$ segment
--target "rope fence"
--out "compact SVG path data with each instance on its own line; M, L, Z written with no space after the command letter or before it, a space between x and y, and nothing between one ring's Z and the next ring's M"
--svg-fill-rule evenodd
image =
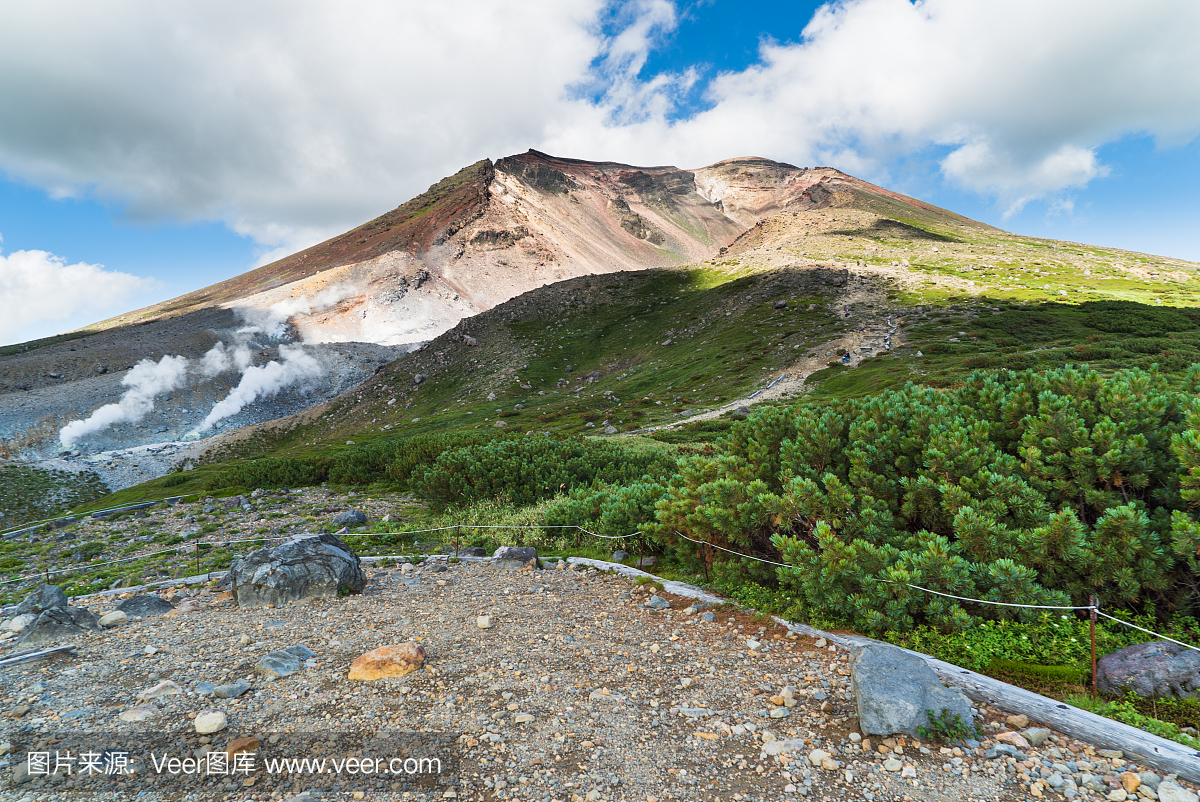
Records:
M1093 677L1093 691L1095 691L1095 624L1097 616L1200 653L1200 648L1102 612L1094 596L1087 606L1042 605L1005 602L954 595L909 583L883 579L885 583L901 585L926 593L963 602L1013 608L1072 611L1089 611L1091 620ZM358 533L346 533L348 537L363 538L393 537L397 535L419 535L450 531L475 530L527 530L572 529L595 538L606 540L624 540L642 535L640 531L622 535L601 535L577 525L480 525L457 524L440 527L392 532ZM145 559L167 553L179 553L178 549L165 549L145 554L97 563L81 563L63 568L37 572L0 581L0 585L21 582L85 570L91 570ZM712 543L691 538L675 530L674 535L698 545L719 550L741 558L783 568L790 568L794 566L743 553ZM177 501L187 497L176 496L93 511L86 514L107 513L144 508L157 503ZM219 541L221 549L226 549L233 544L287 540L294 535L263 536ZM44 520L14 531L25 531L61 520L76 520L75 516L62 516L58 518ZM211 551L217 546L216 542L195 541L197 565L202 545Z
M1190 650L1200 652L1200 648L1102 612L1095 597L1091 597L1091 604L1084 606L1062 606L1013 603L959 596L934 590L913 584L883 579L879 581L892 584L903 585L923 592L957 600L981 604L1008 607L1051 610L1082 611L1089 611L1091 626L1092 675L1093 693L1096 694L1096 654L1095 631L1096 616L1100 616L1120 624L1181 646ZM779 567L793 568L793 566L738 552L704 541L694 540L675 530L674 534L688 541L726 552L747 559Z
M596 538L608 540L622 540L642 535L640 531L622 535L611 536L598 534L577 525L479 525L459 524L444 527L388 532L344 533L346 537L361 538L379 538L426 534L449 531L476 530L518 530L573 529ZM78 563L60 568L34 572L0 581L0 585L46 579L63 574L95 569L142 560L168 553L180 555L179 549L169 548L124 558L99 562ZM261 543L288 540L295 535L262 535L254 537L237 539L222 539L218 541L192 541L196 546L197 561L202 546L211 552L218 547L223 550L234 544L249 543Z

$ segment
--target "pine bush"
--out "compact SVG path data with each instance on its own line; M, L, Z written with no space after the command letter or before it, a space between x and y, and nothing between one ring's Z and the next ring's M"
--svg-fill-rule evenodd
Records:
M1200 574L1200 403L1196 399L1200 368L1192 368L1179 388L1158 372L1136 369L1105 376L1085 366L1041 371L974 373L958 389L946 390L915 386L827 406L811 404L760 410L734 427L713 455L684 460L655 509L657 531L668 540L674 534L788 565L770 578L795 592L811 615L840 618L868 632L906 631L923 624L948 632L974 624L978 618L1033 620L1037 611L973 604L909 588L908 583L950 595L1021 604L1084 605L1092 593L1111 606L1157 604L1161 611L1195 606ZM740 558L675 537L674 548L686 560L720 561ZM755 581L762 581L764 565L742 560Z

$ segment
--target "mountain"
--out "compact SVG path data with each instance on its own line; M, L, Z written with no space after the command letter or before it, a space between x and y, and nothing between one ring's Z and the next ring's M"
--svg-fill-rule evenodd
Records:
M950 382L969 365L1019 365L1054 354L1080 358L1106 353L1080 304L1110 300L1186 308L1196 306L1196 265L1179 260L1013 235L828 168L801 168L760 158L732 159L694 170L572 160L531 152L469 166L392 211L345 234L225 282L63 336L0 349L0 456L67 470L94 469L114 488L143 482L221 442L225 453L246 456L291 449L332 448L340 442L494 424L499 407L510 430L634 430L671 424L822 387L861 392L909 380ZM1111 353L1172 365L1188 358L1190 344L1163 340L1132 357L1124 346ZM1051 309L1039 319L1013 318L1004 303ZM993 317L1016 329L979 328L972 321ZM1150 328L1188 330L1186 315ZM635 400L637 415L612 412ZM134 455L99 453L146 446Z
M494 162L482 160L435 184L424 193L358 228L268 265L190 294L100 323L95 329L164 318L217 306L266 310L279 303L296 307L290 320L306 343L359 341L411 346L430 340L459 321L534 288L581 276L698 262L714 256L759 222L784 209L804 210L849 206L886 208L909 218L932 219L955 225L980 225L965 218L869 184L829 168L804 169L760 158L729 159L697 170L563 159L532 150Z
M918 224L981 228L980 224L825 167L807 169L759 158L732 159L694 170L558 158L533 150L496 161L482 160L441 181L395 209L340 236L218 284L54 338L0 349L0 458L46 457L60 448L58 430L128 393L123 380L137 362L173 354L197 361L217 345L247 348L249 365L260 368L282 361L287 342L306 342L321 374L283 387L263 387L215 428L235 428L301 410L335 397L393 359L433 339L462 321L531 290L578 277L698 263L731 249L746 248L764 222L783 211L834 208L875 208ZM189 375L186 385L159 393L154 414L91 431L78 443L94 451L178 439L203 423L219 401L231 392L229 378Z

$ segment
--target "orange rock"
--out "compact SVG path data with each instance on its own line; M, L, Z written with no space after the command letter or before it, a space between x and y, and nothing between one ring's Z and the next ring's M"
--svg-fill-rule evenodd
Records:
M225 751L231 762L235 754L246 752L254 752L259 749L260 743L256 738L250 737L244 737L233 740L229 743Z
M351 665L348 678L352 680L370 681L382 678L404 676L420 668L425 658L425 649L419 644L410 642L404 644L383 646L366 653L355 659Z
M1007 744L1020 749L1030 749L1031 745L1024 737L1017 733L1008 731L995 735L994 739L999 742Z
M1017 715L1011 715L1007 717L1006 722L1011 726L1017 728L1023 728L1029 725L1029 720L1027 716L1023 714L1019 714Z
M1120 776L1122 785L1126 792L1131 795L1137 791L1141 783L1140 778L1137 773L1129 772L1123 772Z

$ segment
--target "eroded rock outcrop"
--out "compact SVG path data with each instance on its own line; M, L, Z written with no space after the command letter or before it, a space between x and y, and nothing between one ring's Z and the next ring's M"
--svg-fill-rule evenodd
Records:
M358 557L340 538L330 534L298 536L274 547L262 548L235 561L230 570L230 582L238 607L260 607L269 604L281 605L309 597L333 597L347 593L361 593L366 584L366 577Z

